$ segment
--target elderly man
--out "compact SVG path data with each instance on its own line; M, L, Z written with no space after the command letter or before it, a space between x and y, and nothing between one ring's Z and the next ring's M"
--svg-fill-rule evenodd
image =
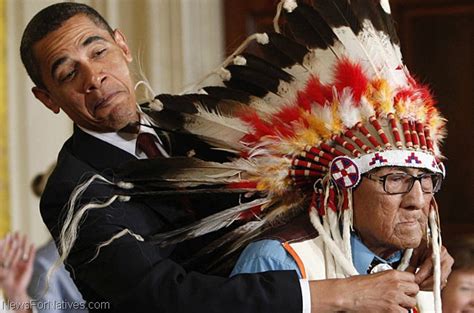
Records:
M165 160L174 161L173 156L195 154L197 158L216 159L208 145L189 140L177 142L173 134L154 133L148 116L138 113L135 96L128 66L132 58L124 36L120 31L111 29L104 19L90 7L76 3L59 3L43 9L30 22L24 32L21 47L22 60L35 86L32 93L55 114L62 110L75 122L74 133L65 144L58 157L58 163L48 182L41 201L41 214L52 235L68 257L67 262L77 285L92 310L100 302L108 303L112 312L325 312L321 300L329 281L311 281L300 279L294 271L286 271L248 275L240 275L230 279L186 271L177 263L179 251L173 244L163 247L153 244L150 236L179 226L189 213L173 201L148 197L146 192L137 192L130 198L124 190L134 188L134 184L113 182L137 174L113 170L132 160L159 157L144 164L167 164ZM415 293L419 284L429 278L431 265L428 257L418 275L403 273L396 275L383 273L373 278L353 277L345 289L355 311L374 311L384 307L383 303L358 303L356 294L350 295L349 290L373 292L375 285L380 298L395 305L410 306L411 301L393 299L386 291L410 297ZM409 285L406 289L395 290L402 283ZM85 204L75 214L75 204ZM100 176L103 183L90 185ZM109 197L109 201L97 204L97 200ZM86 185L74 188L88 178ZM78 225L83 217L79 230L71 225Z

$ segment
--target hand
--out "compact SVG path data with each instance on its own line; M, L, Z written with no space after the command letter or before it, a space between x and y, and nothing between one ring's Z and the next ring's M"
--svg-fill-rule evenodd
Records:
M428 291L432 291L434 283L432 253L432 248L427 245L425 241L420 246L414 250L409 266L406 270L412 273L415 273L415 281L419 286L421 290ZM454 262L454 260L443 245L441 248L440 254L441 266L441 289L446 286L448 276L451 272L451 268Z
M11 302L22 303L29 300L26 290L31 279L33 267L33 262L35 255L35 249L33 244L29 244L26 236L21 236L17 233L12 235L10 234L5 238L0 241L0 288L3 289L7 301Z
M416 301L415 297L419 290L418 286L415 282L415 274L393 270L390 270L374 274L357 276L341 279L331 279L315 281L310 282L312 313L341 311L348 312L395 312L406 313L408 308L412 308L416 305Z

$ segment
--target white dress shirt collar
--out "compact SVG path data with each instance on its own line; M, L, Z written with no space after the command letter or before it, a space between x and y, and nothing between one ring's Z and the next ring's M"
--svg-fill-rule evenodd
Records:
M86 133L98 139L108 143L118 148L123 150L139 159L146 159L147 157L144 152L140 150L137 146L137 137L139 133L150 133L154 135L156 139L156 143L158 148L163 156L169 157L167 151L162 147L162 143L160 139L152 127L148 127L145 125L151 126L152 123L147 116L141 114L140 119L140 125L138 133L115 132L98 132L86 129L78 125L79 128Z

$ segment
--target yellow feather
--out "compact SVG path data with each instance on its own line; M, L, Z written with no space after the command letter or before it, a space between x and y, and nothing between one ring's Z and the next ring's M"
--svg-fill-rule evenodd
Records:
M333 120L331 125L331 129L333 130L332 134L341 134L343 131L344 130L344 126L341 119L340 118L338 112L339 104L337 100L334 100L331 106L331 108L333 116Z

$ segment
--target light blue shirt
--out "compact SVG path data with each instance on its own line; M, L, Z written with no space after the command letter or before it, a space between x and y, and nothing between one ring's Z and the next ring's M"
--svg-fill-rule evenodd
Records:
M34 268L32 278L28 287L28 293L33 300L33 304L37 313L88 313L87 306L81 295L63 264L57 269L48 281L46 276L48 271L53 264L59 257L55 244L51 239L46 245L39 249L36 255L34 263Z
M260 240L250 244L244 249L232 271L231 276L243 273L252 273L279 270L296 270L301 279L301 274L297 264L293 258L283 247L280 241L276 240ZM351 246L353 258L353 263L357 271L361 274L365 274L375 257L384 263L398 262L401 258L401 251L397 252L388 259L385 260L377 256L367 248L355 234L351 234Z

